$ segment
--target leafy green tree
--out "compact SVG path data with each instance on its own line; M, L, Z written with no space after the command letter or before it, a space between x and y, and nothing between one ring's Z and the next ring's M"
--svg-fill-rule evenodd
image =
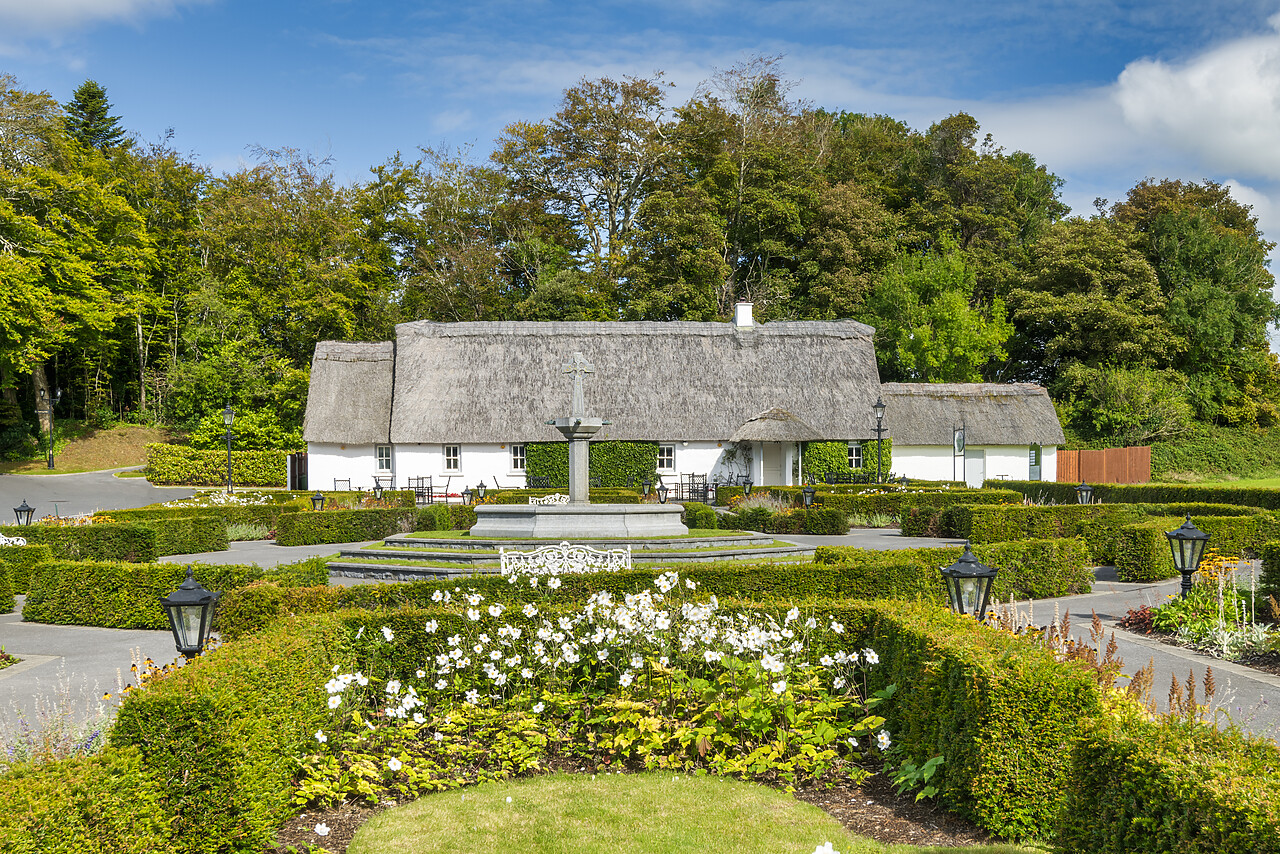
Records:
M889 269L871 297L864 319L875 327L882 381L981 382L985 368L1006 358L1004 343L1012 331L1000 299L985 306L973 304L976 277L962 250L950 242L939 251L903 254Z
M1059 395L1063 403L1060 409L1067 421L1082 435L1109 439L1122 446L1140 445L1181 435L1190 429L1194 414L1186 396L1185 377L1175 371L1107 366L1093 367L1075 363L1065 368L1059 380Z
M724 225L711 200L700 187L694 186L680 191L660 190L650 195L641 206L633 239L633 251L624 270L624 313L627 319L712 321L720 314L719 296L730 271L718 247L723 241Z
M105 151L119 147L125 143L126 135L119 123L119 117L110 115L112 106L107 97L106 91L97 81L87 80L74 91L72 99L65 106L67 131L71 138L86 147Z
M834 319L854 317L862 308L868 296L897 254L898 220L855 183L844 183L820 188L796 256L798 285L788 302L793 317L808 319Z

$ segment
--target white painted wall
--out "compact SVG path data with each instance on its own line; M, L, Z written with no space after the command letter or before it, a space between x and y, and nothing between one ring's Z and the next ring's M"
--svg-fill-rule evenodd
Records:
M953 458L951 446L901 446L895 445L892 450L893 477L904 475L912 479L935 480L958 480L964 477L963 459ZM985 445L970 446L970 450L981 450L985 452L985 477L987 481L1007 480L1027 480L1029 476L1029 445ZM1056 447L1044 446L1041 455L1041 481L1057 481Z
M374 445L344 445L325 443L308 443L308 485L311 490L334 490L334 479L350 479L352 489L362 488L367 490L373 487L376 463ZM396 460L393 448L393 465Z

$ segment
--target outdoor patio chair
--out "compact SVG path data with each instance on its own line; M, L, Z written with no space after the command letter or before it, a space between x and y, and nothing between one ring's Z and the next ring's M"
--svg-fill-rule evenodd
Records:
M334 492L343 491L351 491L351 479L334 479Z

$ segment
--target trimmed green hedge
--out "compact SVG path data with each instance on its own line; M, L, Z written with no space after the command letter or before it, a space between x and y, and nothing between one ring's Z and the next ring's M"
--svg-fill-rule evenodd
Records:
M954 505L942 512L941 525L943 535L964 538L976 543L989 543L1077 536L1084 536L1093 560L1098 564L1109 565L1115 562L1116 538L1121 527L1138 521L1142 516L1136 508L1123 505L994 506Z
M323 686L343 652L345 639L333 618L316 618L285 622L260 636L221 646L128 697L120 709L109 738L113 749L136 748L141 756L141 770L160 788L156 813L163 817L172 841L154 850L185 852L257 852L273 848L276 829L294 812L290 804L295 761L329 718Z
M12 592L16 595L27 594L31 579L37 567L51 561L51 551L48 545L33 544L25 546L0 546L0 559L9 567Z
M1149 582L1177 577L1166 533L1179 527L1185 518L1167 517L1151 519L1134 525L1124 526L1118 531L1115 565L1120 580L1132 582ZM1206 547L1216 550L1220 555L1232 557L1263 552L1267 543L1280 537L1280 524L1272 514L1230 517L1192 517L1193 524L1211 536ZM1267 583L1266 565L1264 561L1263 584Z
M504 490L496 492L488 492L482 501L477 502L480 506L491 504L514 505L527 504L530 497L541 497L554 494L567 494L567 488L562 489L534 489ZM591 503L610 504L634 504L643 503L641 493L635 489L608 487L589 488L588 499Z
M53 560L40 567L40 572L32 581L23 610L23 621L43 623L138 629L167 629L169 624L158 599L174 591L185 577L186 566L175 563L136 564L132 563ZM207 588L224 594L257 580L270 578L289 585L314 585L327 583L327 569L322 561L310 560L265 570L255 566L193 564L195 578Z
M599 478L603 487L626 487L629 482L654 481L657 463L658 443L638 441L601 441L590 443L589 478ZM568 486L569 475L568 442L526 443L526 476L549 476L551 484Z
M171 850L171 836L162 805L164 794L160 783L144 771L140 753L133 748L107 749L98 755L31 766L19 766L0 778L0 851L27 854L83 854L90 851L105 854L144 854Z
M699 502L684 502L681 522L691 529L701 529L706 530L718 528L718 518L714 509L707 505Z
M276 543L283 546L313 545L329 543L343 543L376 540L396 534L409 533L420 528L418 521L421 514L416 510L380 508L379 509L308 511L281 514L276 531Z
M140 562L154 561L159 557L156 532L148 527L126 523L100 523L83 526L55 526L37 525L0 527L0 535L25 538L29 544L43 544L49 547L52 558L67 560L94 560Z
M1074 746L1064 808L1060 814L1054 850L1063 854L1090 852L1106 854L1165 854L1169 852L1253 852L1259 854L1280 853L1280 752L1274 743L1183 720L1144 721L1136 715L1094 720Z
M1280 510L1280 489L1259 487L1202 486L1192 484L1090 484L1094 489L1094 500L1110 504L1134 503L1171 504L1203 503L1258 507L1270 510ZM1031 481L999 481L1002 487L1015 490L1036 500L1052 500L1062 504L1076 504L1075 484Z
M1259 551L1262 565L1260 583L1260 589L1264 595L1277 597L1280 601L1280 541L1271 541L1264 544Z
M16 600L11 579L11 569L5 561L0 560L0 614L12 613L16 606Z
M770 513L766 508L756 507L737 513L727 513L717 517L718 527L730 530L760 531L765 533L784 534L844 535L849 531L849 519L842 510L822 508L801 509L797 508L777 513Z
M218 486L226 484L228 459L226 452L198 450L183 446L153 443L146 446L147 453L146 478L152 483L162 485ZM287 483L287 451L233 451L231 457L232 480L235 485L265 487L284 487Z

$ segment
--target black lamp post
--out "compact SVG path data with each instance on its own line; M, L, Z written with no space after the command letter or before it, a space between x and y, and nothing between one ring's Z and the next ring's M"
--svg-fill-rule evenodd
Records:
M323 510L325 505L325 497L319 490L313 495L311 497L311 502L313 511L319 512Z
M1085 505L1091 505L1094 489L1082 480L1081 484L1075 488L1078 504Z
M22 504L18 507L14 508L14 510L18 525L31 525L32 517L35 508L29 506L24 498Z
M800 491L802 492L803 504L806 509L811 508L816 489L811 485L807 485Z
M233 493L232 470L232 439L235 437L231 430L232 425L236 416L236 412L227 404L222 413L225 430L224 435L227 446L227 490L228 494Z
M207 589L194 579L192 567L188 565L186 578L177 590L159 599L167 614L178 651L188 659L199 655L209 634L212 616L219 594Z
M376 479L372 490L375 500L381 500L383 495L384 488Z
M472 504L473 498L473 492L469 487L462 490L462 496L465 504L469 505Z
M1210 535L1197 528L1187 513L1184 524L1174 531L1165 532L1171 547L1174 564L1181 576L1181 595L1184 599L1192 589L1192 576L1196 571L1202 559L1205 548Z
M483 500L486 494L487 488L483 480L477 485L476 490L476 494L479 500Z
M647 498L649 496L652 486L652 482L647 478L642 481L642 492L643 496Z
M660 483L657 488L657 492L659 500L659 503L664 504L667 502L669 492L669 488L664 483Z
M966 540L964 552L956 562L949 566L940 569L945 581L952 610L958 614L971 615L980 620L985 614L991 589L997 570L983 564L973 555L969 542Z
M754 485L752 480L747 480L744 485L744 497L749 497L752 491Z
M60 401L63 393L60 387L55 390L53 398L49 398L46 389L40 389L41 402L46 406L40 414L47 414L49 421L47 463L47 469L54 469L54 432L53 428L54 418L54 408Z
M882 483L882 450L883 420L886 406L879 394L876 402L873 406L873 412L876 418L877 456L877 483Z

